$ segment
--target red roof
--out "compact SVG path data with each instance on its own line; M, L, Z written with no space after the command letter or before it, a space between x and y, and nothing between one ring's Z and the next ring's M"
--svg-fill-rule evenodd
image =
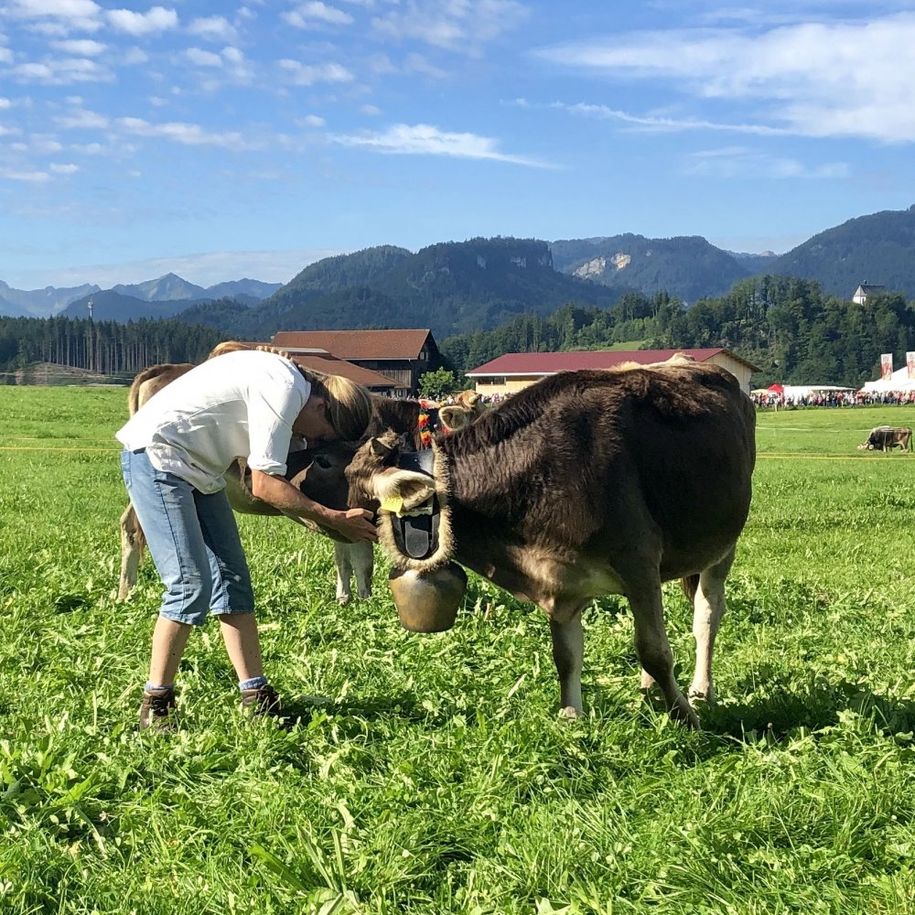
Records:
M432 334L429 329L387 329L377 330L350 330L281 331L275 334L272 341L274 346L291 350L302 348L318 348L326 350L343 359L373 360L378 359L415 360Z
M327 353L291 353L290 355L294 362L308 369L312 369L325 374L332 374L345 377L365 387L375 390L390 390L397 386L393 380L382 374L333 356Z
M548 375L563 371L572 371L586 369L610 369L625 363L647 364L664 361L679 352L693 357L698 362L705 362L718 354L724 353L756 370L754 365L722 348L706 348L701 349L677 349L622 351L584 351L537 353L513 353L505 354L466 373L469 377L527 375Z

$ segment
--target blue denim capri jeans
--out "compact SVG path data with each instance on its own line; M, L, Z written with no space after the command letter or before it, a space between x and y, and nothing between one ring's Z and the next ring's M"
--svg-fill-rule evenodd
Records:
M249 571L234 516L224 491L211 494L202 493L176 475L155 469L144 450L121 452L121 463L124 480L157 570L165 587L160 615L176 622L195 625L203 624L209 612L217 615L254 612L254 600Z

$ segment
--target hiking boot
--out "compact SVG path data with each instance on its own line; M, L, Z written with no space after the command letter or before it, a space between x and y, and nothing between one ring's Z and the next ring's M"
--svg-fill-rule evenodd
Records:
M139 731L149 728L159 731L173 731L177 729L176 716L176 704L174 690L170 688L162 689L145 690L139 712Z
M252 717L268 716L273 717L281 717L281 700L275 689L270 684L266 684L257 688L241 690L241 705L243 713Z

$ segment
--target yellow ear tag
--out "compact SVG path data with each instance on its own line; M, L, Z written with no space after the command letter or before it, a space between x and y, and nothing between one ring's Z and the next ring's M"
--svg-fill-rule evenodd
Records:
M401 496L397 495L390 495L380 505L381 510L391 512L399 515L403 508L403 500Z

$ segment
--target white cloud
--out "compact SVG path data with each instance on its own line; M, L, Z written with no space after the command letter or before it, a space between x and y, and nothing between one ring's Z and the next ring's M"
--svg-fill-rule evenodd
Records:
M313 128L320 128L326 126L326 120L322 117L315 115L308 115L301 119L301 123L305 126Z
M6 47L0 46L0 63L12 63L13 59L13 55L11 51Z
M191 21L188 27L188 33L209 40L220 42L233 42L237 40L237 29L222 16L198 17Z
M372 25L377 32L398 41L413 39L435 46L477 55L484 44L495 39L505 32L517 27L526 17L527 11L523 4L514 0L408 0L395 10L373 18Z
M117 125L127 133L148 138L162 138L188 146L211 146L237 150L252 148L252 144L246 140L241 133L235 131L223 132L210 132L195 124L180 122L170 122L154 124L139 118L125 117L117 119Z
M81 57L91 57L99 55L103 53L107 50L107 46L100 42L89 39L72 39L51 42L52 46L69 54Z
M361 114L362 113L369 116L377 116L381 114L381 110L378 106L371 104L365 104L360 107Z
M109 82L114 78L108 68L92 60L84 58L49 58L44 61L24 63L11 68L10 72L17 81L27 83L37 83L47 85L67 85L88 82Z
M303 64L297 60L283 59L278 62L279 67L289 74L291 82L295 85L306 86L324 82L335 83L351 82L354 78L353 74L345 67L336 63L329 63L313 65Z
M685 170L688 174L708 176L717 178L828 179L843 179L850 176L849 164L842 162L825 163L811 166L793 158L774 155L744 147L733 146L693 153L688 158Z
M176 28L179 22L177 13L173 10L159 6L155 6L145 13L139 13L125 9L109 10L106 15L110 25L116 30L135 36L143 36Z
M108 127L109 123L109 119L105 116L92 111L80 108L76 108L67 114L59 117L55 118L55 123L63 129L104 129Z
M431 155L480 160L490 160L541 168L552 168L551 164L528 157L499 152L498 142L494 139L470 133L445 132L434 126L421 124L414 125L398 124L390 127L384 132L364 132L356 134L331 136L332 141L345 146L361 147L389 154Z
M909 51L915 41L915 13L907 12L864 21L814 22L798 23L756 32L734 29L685 30L614 35L612 39L590 40L543 49L537 55L558 64L624 78L668 81L703 104L758 101L759 118L798 135L843 137L860 136L887 142L915 142L915 107L911 103L911 87L915 79L915 60Z
M223 60L218 54L194 47L185 50L184 55L188 61L198 66L211 67L221 67L223 64Z
M7 168L0 166L0 179L29 183L44 183L50 180L50 175L48 172L36 170L24 170L12 168Z
M794 132L786 128L778 128L762 124L717 122L695 118L677 118L653 115L637 115L607 106L580 102L574 104L558 102L542 104L519 98L514 100L512 104L518 107L528 109L557 109L578 116L601 120L616 121L630 129L645 132L662 133L686 131L717 131L766 136L783 136Z
M74 19L89 18L96 16L102 8L92 0L10 0L10 5L4 8L13 16L24 18L54 17Z
M416 73L430 77L434 79L442 79L448 76L446 71L432 64L427 58L420 54L414 53L409 53L404 62L404 68L407 73Z
M9 145L9 149L20 152L34 154L47 155L56 154L62 151L63 147L61 143L57 140L55 136L47 134L33 134L28 137L26 141L13 143Z
M241 83L248 83L254 78L254 71L242 51L236 47L228 46L222 49L221 54L226 64L227 69L235 81Z
M51 171L57 174L68 175L76 173L80 170L78 165L71 163L53 163L49 166Z
M12 107L12 103L11 100L5 97L0 97L0 110L8 109Z
M300 4L293 9L282 14L283 20L294 27L301 28L310 28L317 24L346 25L353 23L353 17L348 13L326 4L318 0Z
M57 20L74 28L95 31L99 26L98 17L103 9L93 0L9 0L2 10L12 17L22 19Z
M139 47L132 47L125 52L121 58L121 63L125 65L140 65L149 62L149 55Z

